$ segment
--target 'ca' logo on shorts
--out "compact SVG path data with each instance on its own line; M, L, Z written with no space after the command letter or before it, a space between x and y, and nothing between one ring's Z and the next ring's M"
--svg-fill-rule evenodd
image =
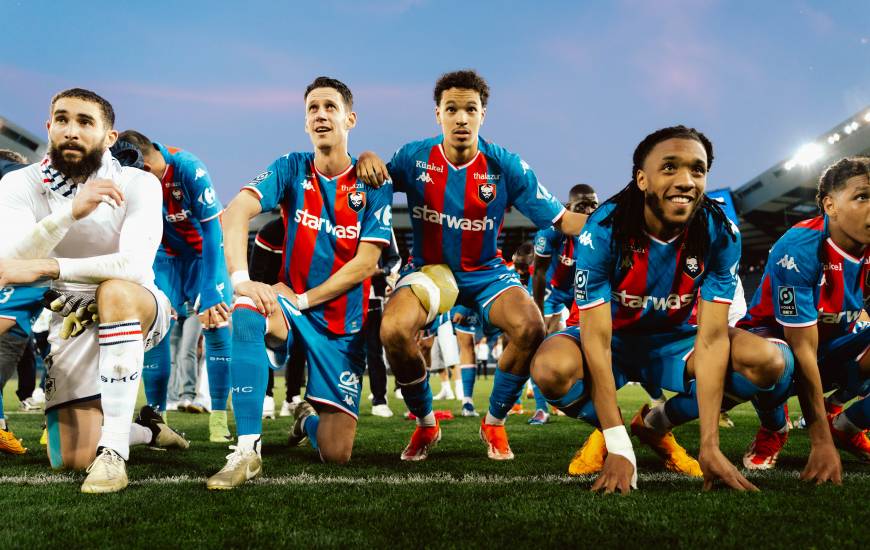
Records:
M795 300L795 293L793 287L785 286L780 286L778 289L778 302L780 314L783 316L796 316L797 312Z

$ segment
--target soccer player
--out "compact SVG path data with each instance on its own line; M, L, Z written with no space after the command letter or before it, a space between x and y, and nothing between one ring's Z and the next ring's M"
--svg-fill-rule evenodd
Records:
M126 464L130 443L153 443L162 434L178 436L153 417L143 421L154 429L131 423L142 369L144 351L157 343L168 331L170 311L168 300L153 284L152 265L161 234L159 182L149 174L133 168L122 168L108 150L117 137L112 105L94 92L77 88L61 92L53 97L47 124L50 146L46 159L4 177L0 190L0 220L5 238L0 243L0 287L51 279L53 288L96 303L99 320L77 336L70 336L65 319L55 312L52 318L49 340L52 348L46 380L46 406L49 458L52 466L81 469L90 464L81 491L91 493L116 492L127 486ZM187 444L179 435L173 442L181 447Z
M205 165L194 155L184 150L154 142L137 130L125 130L118 138L137 147L142 156L145 170L160 179L163 199L163 235L154 264L155 283L167 296L176 312L184 312L188 303L196 311L203 328L211 408L209 423L209 441L224 442L232 439L227 424L227 402L229 394L229 367L231 339L228 323L232 291L228 277L222 248L223 238L220 219L222 208ZM158 411L165 412L171 365L170 341L165 339L145 356L144 381L147 401Z
M563 318L567 313L573 301L574 263L574 250L578 247L577 236L567 236L554 227L538 230L535 236L533 291L533 297L544 317L548 335L564 328ZM578 184L571 188L566 208L571 211L590 215L598 206L599 201L594 189L586 184ZM552 261L555 254L557 261Z
M533 170L519 156L478 136L485 118L489 91L486 81L471 69L443 74L434 87L435 115L443 135L401 146L386 168L374 154L360 161L360 175L371 184L391 176L397 190L407 194L414 234L413 245L414 268L445 263L452 271L459 289L458 302L479 311L482 322L501 328L510 338L496 373L488 411L479 431L491 460L513 459L504 425L508 412L527 381L530 358L544 336L543 320L532 299L497 252L497 236L507 208L513 205L540 227L554 225L565 234L578 235L587 216L569 212L538 181ZM413 272L404 279L385 308L381 334L387 356L408 407L417 418L417 427L401 457L405 460L421 460L427 458L430 447L440 439L440 428L432 411L432 395L425 369L414 340L415 333L432 319L410 285L420 280Z
M636 485L636 463L632 445L617 406L616 390L630 379L679 392L665 404L651 409L645 404L631 422L632 433L662 456L670 470L705 478L706 489L718 478L737 490L755 489L722 454L718 442L719 409L756 396L781 404L787 398L793 366L788 350L750 333L728 327L728 312L735 290L740 248L739 233L718 206L704 195L707 173L713 161L712 143L699 131L678 125L656 131L643 139L633 154L632 182L589 216L576 256L575 296L579 311L579 326L554 335L539 350L532 367L532 375L550 402L571 417L584 419L601 428L608 456L592 489L627 492ZM674 439L671 428L701 415L700 466ZM698 326L687 322L698 300Z
M870 426L870 399L859 400L842 412L842 406L827 413L822 393L836 389L848 395L860 395L870 376L870 330L853 331L870 295L870 157L853 157L840 160L827 168L819 179L817 201L822 215L799 223L787 231L771 248L761 283L754 296L748 314L740 325L766 335L784 339L792 349L798 366L797 388L803 414L807 421L811 445L810 456L800 479L820 482L841 483L841 462L834 445L853 453L864 461L870 461L870 443L865 432ZM762 424L744 459L744 466L753 469L772 469L788 435L783 407L771 408L755 403Z
M356 124L351 91L342 81L320 76L304 90L305 127L314 147L314 153L290 153L278 159L234 197L224 215L227 260L237 298L233 308L232 391L239 442L223 468L206 482L209 489L233 489L261 472L262 406L266 383L267 345L281 355L292 349L293 341L305 342L309 370L306 399L296 407L289 443L294 446L307 437L325 463L348 463L355 435L361 388L360 378L365 370L364 320L371 276L377 273L381 249L391 243L391 183L376 190L357 180L355 159L348 154L348 133ZM280 204L287 228L280 282L273 287L248 280L246 255L249 219Z

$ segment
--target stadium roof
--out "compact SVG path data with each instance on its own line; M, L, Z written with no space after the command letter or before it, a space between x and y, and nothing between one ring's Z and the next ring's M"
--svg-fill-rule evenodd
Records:
M17 152L25 156L29 162L36 162L45 154L46 148L46 142L40 138L34 135L13 123L0 115L0 149L9 149Z
M791 158L779 162L732 193L741 219L741 229L745 256L753 258L766 256L769 247L794 223L818 214L815 199L818 180L824 168L839 159L849 156L870 154L870 107L867 107L834 127L813 141L800 147Z

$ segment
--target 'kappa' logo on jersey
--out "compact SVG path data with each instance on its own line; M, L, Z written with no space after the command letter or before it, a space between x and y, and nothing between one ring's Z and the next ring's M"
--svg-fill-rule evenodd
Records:
M207 175L207 173L205 169L201 168L197 168L195 172L195 181L202 177Z
M348 199L348 204L351 209L358 213L364 208L365 204L365 193L357 191L357 192L350 193L347 195Z
M248 185L253 185L255 186L265 180L274 173L271 171L265 171L260 174L250 181Z
M577 269L575 273L575 300L580 301L585 301L587 297L588 270Z
M795 257L785 254L780 260L775 263L780 266L787 270L794 270L799 273L801 273L795 261Z
M430 183L434 183L434 181L430 174L427 172L422 172L416 179L416 181L420 181L424 183L425 184Z
M174 199L179 202L182 201L183 195L182 190L178 188L175 188L171 190L171 194Z
M478 185L478 196L484 203L488 204L494 200L496 193L496 186L491 183L484 183Z
M686 258L683 271L688 276L693 279L697 278L702 272L702 266L697 257L695 256L690 256Z
M785 286L780 286L778 289L778 303L781 316L797 316L797 310L795 300L795 292L793 287Z
M579 237L579 243L583 246L587 246L594 250L594 246L592 243L592 239L590 231L583 231Z
M304 191L312 191L314 190L314 186L308 178L305 178L299 182L300 188L301 186Z

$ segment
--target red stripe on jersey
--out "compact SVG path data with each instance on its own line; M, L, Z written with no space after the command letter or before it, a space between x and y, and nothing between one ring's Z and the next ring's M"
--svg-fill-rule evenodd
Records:
M421 247L423 251L423 264L441 264L445 263L443 252L443 225L423 219L423 242ZM439 213L443 213L449 167L444 166L445 169L441 172L427 169L428 181L424 183L424 204ZM434 146L430 151L427 165L442 165L448 160L440 153L440 147Z
M356 176L354 169L336 179L336 191L334 199L335 226L355 226L359 221L359 214L350 207L348 196L351 192L355 192ZM346 292L324 304L324 318L327 323L327 327L332 333L341 334L346 332L345 325L348 296ZM359 240L335 238L335 254L330 277L355 256Z
M684 268L686 252L684 246L679 246L677 256L676 254L675 275L671 290L671 294L675 294L681 296L689 294L693 294L695 280L686 273ZM687 317L692 315L700 299L699 291L691 304L679 309L667 309L668 320L675 326L681 324ZM698 276L702 276L704 267L702 259L698 258Z
M466 168L465 194L463 208L463 217L470 220L480 220L486 217L488 206L479 196L479 185L488 184L487 176L487 163L485 155L477 155L471 165ZM460 264L463 271L472 271L487 268L480 264L485 231L469 231L462 231ZM483 177L476 178L477 173Z
M793 227L798 228L803 228L820 231L824 230L824 216L819 216L817 217L802 221L794 225Z
M300 223L296 224L292 249L288 264L290 285L293 291L298 294L306 292L308 288L308 277L313 257L319 230ZM323 200L319 181L311 164L309 181L311 188L303 191L303 211L316 218L320 218L323 208ZM289 220L288 214L285 218L285 225Z
M170 222L167 218L164 223L169 223L173 230L198 254L202 254L202 236L190 219L184 216L192 216L192 213L185 211L182 201L175 198L171 192L175 189L182 189L173 185L174 169L173 165L168 165L162 180L163 203L166 216L178 220ZM162 241L164 249L169 255L178 256L180 252L172 248L164 234Z
M573 261L574 257L574 239L570 237L566 237L561 252L558 256L550 261L557 260L558 262L555 267L550 283L551 287L562 288L567 284L569 285L573 283L574 269ZM567 265L561 261L563 257L572 259L571 265Z
M292 288L292 284L289 279L286 272L286 266L288 263L287 241L288 237L288 220L289 214L287 202L283 200L280 204L281 217L284 229L283 234L284 235L281 247L282 254L280 270L278 276L278 280L283 282Z
M825 283L821 285L819 294L818 307L820 313L841 313L845 306L845 284L843 267L844 257L826 241L824 245L823 268L823 275L826 279ZM836 327L826 323L819 323L819 341L824 341L830 338L831 334L822 334L832 330ZM824 267L837 265L839 269L826 269Z
M642 252L632 251L632 266L617 287L616 291L622 291L637 296L645 296L647 287L648 261L648 250L644 249ZM640 318L643 312L643 308L632 309L619 304L613 318L612 328L614 331L629 326Z
M568 318L565 325L569 327L573 326L577 326L579 323L579 309L576 303L572 301L570 313Z

